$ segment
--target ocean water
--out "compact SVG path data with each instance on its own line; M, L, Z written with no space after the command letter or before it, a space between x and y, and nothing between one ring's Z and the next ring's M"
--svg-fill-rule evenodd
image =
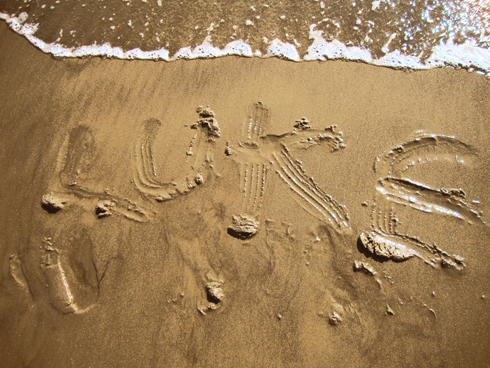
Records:
M102 56L125 59L149 59L169 61L179 59L211 58L229 55L239 55L245 57L276 57L296 61L339 59L360 61L376 65L407 69L425 69L437 67L462 67L490 77L490 2L486 0L410 0L406 1L390 0L309 0L305 1L287 0L238 1L220 0L213 1L139 0L74 1L70 0L24 0L18 1L0 0L0 15L14 31L22 35L44 52L60 57Z

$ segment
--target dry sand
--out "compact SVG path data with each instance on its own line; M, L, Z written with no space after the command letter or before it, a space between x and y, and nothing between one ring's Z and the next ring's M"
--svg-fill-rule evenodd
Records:
M327 367L487 367L490 361L489 231L485 222L490 208L488 127L490 83L479 75L447 69L410 73L349 62L294 62L229 57L213 60L158 62L82 59L56 60L42 53L0 23L0 167L2 200L0 204L1 247L0 360L5 367L182 367L186 366ZM391 236L401 241L421 240L413 249L420 255L398 263L368 253L358 238L363 231ZM406 167L380 176L385 161ZM415 140L422 132L434 135L421 150ZM402 145L416 148L401 159L393 149ZM207 110L196 113L197 106L210 107L215 117ZM246 131L252 116L252 132ZM377 173L372 169L379 156Z

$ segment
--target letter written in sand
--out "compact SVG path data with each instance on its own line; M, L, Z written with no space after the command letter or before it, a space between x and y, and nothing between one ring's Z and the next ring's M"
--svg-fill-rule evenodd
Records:
M432 266L439 265L443 267L453 266L458 269L464 268L463 259L457 255L450 254L434 244L429 244L413 236L401 233L397 228L398 220L395 211L397 204L418 211L457 218L468 223L482 222L480 215L476 210L472 202L467 201L465 192L461 189L436 189L414 181L409 178L411 168L429 162L438 160L454 164L465 165L468 160L477 156L474 148L452 137L437 135L423 135L415 139L401 144L376 160L375 171L378 175L372 219L372 228L361 233L359 237L360 242L367 251L378 257L395 261L402 261L414 257L420 258Z
M329 126L324 129L315 129L306 118L302 118L295 123L292 131L281 134L266 134L266 129L271 120L269 110L260 102L255 104L250 118L245 125L245 137L232 152L228 142L225 152L226 156L231 156L240 164L242 201L241 212L238 216L234 216L230 234L238 238L244 239L243 233L237 230L239 219L245 219L249 222L257 225L251 235L255 234L258 229L258 223L256 219L259 214L270 170L272 169L289 189L294 198L300 205L305 210L340 233L349 233L351 229L347 212L345 206L338 203L329 195L323 191L313 179L306 174L299 160L295 160L290 150L297 149L307 149L314 146L324 144L333 152L345 148L342 132L335 132L335 126Z

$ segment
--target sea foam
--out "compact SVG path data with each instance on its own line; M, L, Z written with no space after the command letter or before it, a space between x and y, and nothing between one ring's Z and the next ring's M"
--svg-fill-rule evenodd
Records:
M308 61L345 60L362 62L374 65L399 69L421 70L442 67L462 67L471 70L475 69L479 74L483 74L490 78L490 50L477 46L476 40L468 39L462 44L456 44L453 39L442 41L431 49L431 56L422 61L420 56L407 55L398 49L387 53L379 58L374 57L368 48L356 46L349 46L337 40L327 41L323 38L322 32L315 30L316 24L310 25L309 37L312 41L305 55L301 57L295 45L281 40L277 38L271 41L265 54L257 50L252 50L251 46L242 40L235 40L229 43L222 49L213 46L211 36L207 35L202 44L193 48L189 46L180 48L178 52L171 56L166 48L149 51L144 51L138 48L124 50L120 47L114 47L108 42L101 44L84 45L77 47L67 47L59 43L47 43L35 36L40 24L27 23L28 15L24 12L16 16L0 12L0 19L4 19L12 30L28 39L32 44L45 53L61 58L80 57L107 57L128 60L132 59L173 61L180 59L192 59L215 58L231 55L247 57L260 57L264 58L275 57L292 61Z

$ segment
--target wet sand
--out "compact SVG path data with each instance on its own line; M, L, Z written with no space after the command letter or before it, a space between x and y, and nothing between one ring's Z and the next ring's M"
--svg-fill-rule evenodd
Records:
M8 367L302 366L377 367L436 366L488 367L490 283L487 213L490 209L488 127L490 84L483 76L447 69L411 73L350 62L294 62L229 57L210 60L164 62L81 59L56 60L38 50L1 23L0 28L1 216L0 360ZM395 262L389 244L413 254L407 260ZM363 232L378 240L371 251L359 236Z

